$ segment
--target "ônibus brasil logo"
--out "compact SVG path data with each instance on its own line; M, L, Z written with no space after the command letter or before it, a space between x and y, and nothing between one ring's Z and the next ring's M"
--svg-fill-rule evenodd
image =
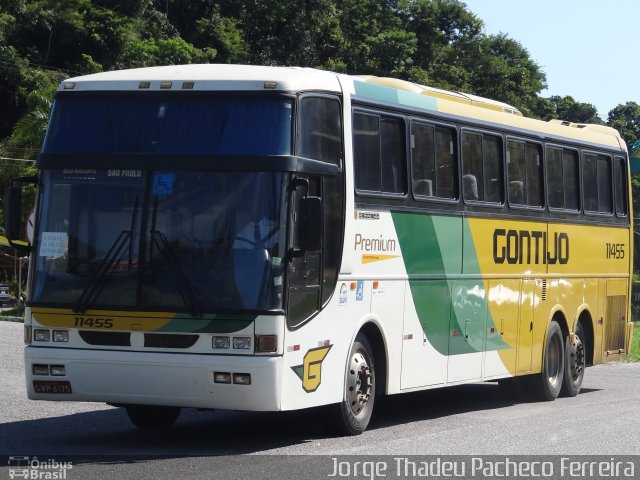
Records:
M20 456L10 456L8 460L9 472L9 479L58 480L63 480L67 478L67 471L73 468L72 462L63 462L49 458L45 460L39 460L38 457Z

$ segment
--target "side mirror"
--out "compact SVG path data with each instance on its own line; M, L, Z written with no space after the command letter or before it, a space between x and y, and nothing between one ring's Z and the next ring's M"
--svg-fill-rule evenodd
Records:
M12 186L7 189L5 196L5 232L7 239L11 241L19 238L20 224L20 218L22 202L22 193L21 188L12 185Z
M5 234L10 245L23 253L30 253L30 244L21 239L21 229L23 217L22 208L22 184L37 183L37 177L17 177L11 181L11 185L7 190L5 196Z
M301 249L304 251L315 251L320 249L322 245L322 205L320 197L303 197L300 205L301 225L300 237Z

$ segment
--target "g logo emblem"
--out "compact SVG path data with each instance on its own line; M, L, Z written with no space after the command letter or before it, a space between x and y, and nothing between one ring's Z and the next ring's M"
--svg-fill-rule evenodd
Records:
M303 364L291 368L302 381L302 388L308 393L315 392L321 383L321 371L322 363L332 346L333 345L329 345L308 350L303 359Z

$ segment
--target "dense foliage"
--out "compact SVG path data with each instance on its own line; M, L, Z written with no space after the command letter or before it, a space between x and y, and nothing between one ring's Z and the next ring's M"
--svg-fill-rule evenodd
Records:
M544 119L561 118L578 122L603 123L593 105L575 101L571 96L543 98L538 94L546 87L546 75L520 43L504 34L490 36L484 32L483 21L457 0L112 0L0 0L0 190L4 190L8 178L30 167L22 159L35 159L45 131L53 92L62 78L107 70L156 65L206 62L309 66L347 73L392 76L438 87L463 91L511 103L527 115ZM640 105L629 102L610 111L607 123L619 129L629 146L640 138Z

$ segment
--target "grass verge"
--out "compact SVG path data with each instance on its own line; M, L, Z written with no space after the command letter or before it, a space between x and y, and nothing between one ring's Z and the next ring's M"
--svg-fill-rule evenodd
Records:
M25 308L22 304L21 306L0 312L0 316L3 317L15 317L22 318L24 322L24 314Z
M635 362L640 361L640 322L633 322L634 327L628 355L625 358L626 361L633 361Z

